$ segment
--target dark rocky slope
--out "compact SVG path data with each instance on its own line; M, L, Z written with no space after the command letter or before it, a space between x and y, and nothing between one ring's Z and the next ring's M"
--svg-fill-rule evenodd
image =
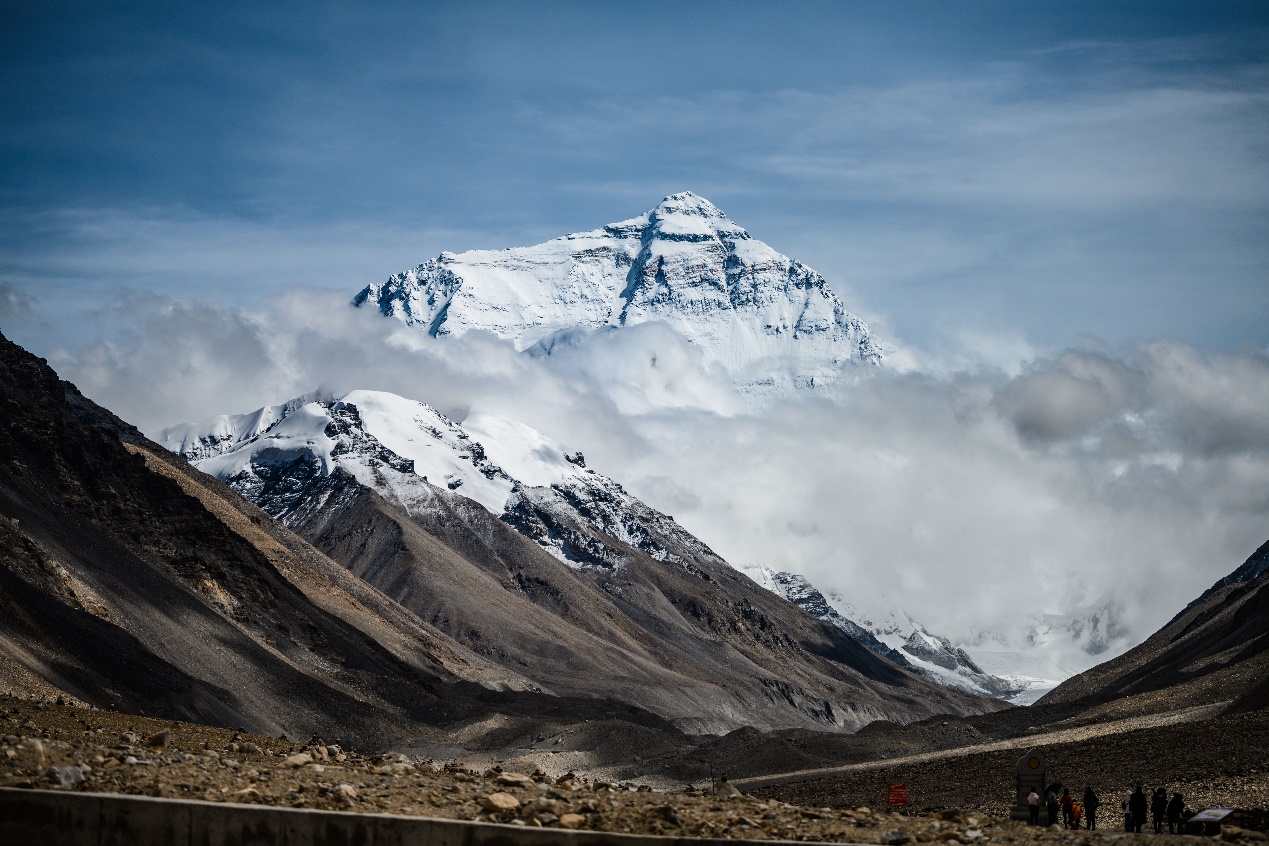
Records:
M528 691L524 680L468 650L334 563L224 485L187 466L60 380L46 364L0 336L0 687L24 695L62 692L95 706L294 736L314 732L376 747L427 736L434 727L498 712L526 718L625 719L674 733L668 725L648 713L597 697L569 700Z
M1269 572L1264 568L1269 549L1266 543L1228 577L1222 579L1158 632L1125 654L1070 679L1039 700L1041 704L1078 705L1105 713L1130 709L1139 712L1159 711L1230 700L1232 710L1253 710L1265 706L1269 672Z

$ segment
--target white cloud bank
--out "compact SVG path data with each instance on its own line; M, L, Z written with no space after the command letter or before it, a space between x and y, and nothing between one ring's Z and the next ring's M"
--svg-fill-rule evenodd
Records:
M1120 351L1091 347L1035 356L1018 372L937 368L847 374L833 396L796 397L756 413L745 412L724 371L702 367L700 354L663 325L651 324L598 336L561 354L539 359L516 353L510 344L480 333L436 341L328 293L295 288L264 310L252 313L187 302L129 301L101 317L130 325L117 342L51 356L51 363L85 393L145 429L248 410L313 390L381 389L428 402L459 420L475 409L516 418L587 454L589 463L683 523L736 565L762 564L803 573L824 588L837 589L862 606L883 593L930 627L956 637L976 625L1041 612L1059 613L1108 595L1121 600L1134 636L1147 635L1269 537L1269 355L1259 349L1208 355L1176 342L1141 343Z

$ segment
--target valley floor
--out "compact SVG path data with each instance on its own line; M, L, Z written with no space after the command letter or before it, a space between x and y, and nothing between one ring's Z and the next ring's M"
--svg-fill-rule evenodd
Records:
M435 817L653 834L866 843L938 842L953 846L977 842L1106 842L1124 838L1110 812L1100 833L1037 830L1005 819L1016 751L983 752L903 764L816 781L755 790L755 795L717 795L691 788L667 791L603 782L587 772L571 778L474 771L455 762L440 770L430 762L392 754L368 756L342 749L343 759L286 759L314 746L223 729L0 696L0 787L50 788L60 775L71 789L293 807L399 813ZM1269 712L1132 730L1045 748L1054 777L1094 782L1111 808L1121 786L1140 776L1153 786L1161 772L1199 808L1212 803L1269 810L1269 774L1263 750L1269 749ZM901 816L880 811L885 785L894 780L910 784L914 814ZM1175 836L1169 842L1198 843L1198 838ZM1251 830L1246 839L1264 838Z

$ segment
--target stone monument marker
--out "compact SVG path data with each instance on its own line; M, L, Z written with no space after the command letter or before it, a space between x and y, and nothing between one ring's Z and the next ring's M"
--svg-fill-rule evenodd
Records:
M1047 811L1044 804L1045 781L1047 770L1046 758L1036 750L1030 750L1018 760L1016 774L1016 801L1011 813L1011 819L1025 821L1029 820L1028 795L1033 789L1041 796L1040 819L1041 825L1049 825L1052 821L1047 820Z

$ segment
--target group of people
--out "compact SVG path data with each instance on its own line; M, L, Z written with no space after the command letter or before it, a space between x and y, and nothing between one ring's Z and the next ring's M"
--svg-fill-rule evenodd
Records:
M1148 798L1142 784L1138 783L1135 789L1127 792L1121 804L1126 831L1140 833L1152 814L1154 833L1162 833L1165 823L1169 833L1177 833L1181 824L1184 802L1182 795L1174 791L1170 800L1165 789L1160 787ZM1100 805L1100 799L1090 786L1086 786L1082 800L1074 798L1068 789L1057 783L1047 788L1045 802L1049 824L1057 824L1060 813L1063 828L1080 829L1082 822L1088 830L1096 830L1097 811ZM1034 788L1027 797L1030 824L1038 825L1042 799Z

